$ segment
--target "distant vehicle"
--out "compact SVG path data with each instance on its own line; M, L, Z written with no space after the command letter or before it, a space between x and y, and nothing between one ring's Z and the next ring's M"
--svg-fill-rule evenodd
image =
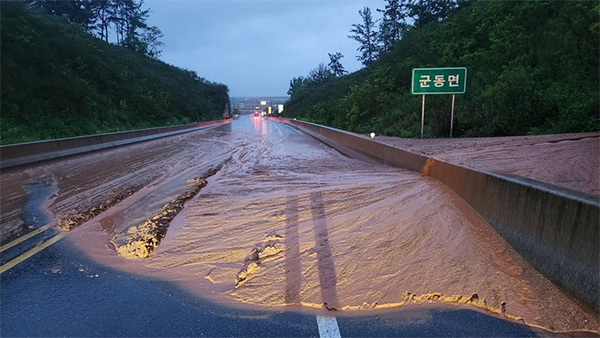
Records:
M260 114L258 113L254 113L253 117L256 118L260 118Z

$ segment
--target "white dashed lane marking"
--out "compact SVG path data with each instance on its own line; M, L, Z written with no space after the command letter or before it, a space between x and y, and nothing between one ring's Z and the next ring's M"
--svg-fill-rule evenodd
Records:
M319 333L321 338L341 338L340 331L335 317L328 317L316 316Z

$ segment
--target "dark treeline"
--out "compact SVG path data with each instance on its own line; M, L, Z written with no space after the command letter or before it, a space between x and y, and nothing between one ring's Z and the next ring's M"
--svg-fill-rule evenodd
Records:
M194 72L180 69L119 46L107 43L85 32L80 25L69 23L66 18L47 14L43 11L31 8L23 2L4 2L0 3L1 21L1 44L2 56L0 60L1 92L1 105L0 142L4 144L151 127L220 119L229 105L228 88L224 85L210 82L200 77Z
M320 65L306 77L297 77L290 81L290 101L286 104L285 115L361 133L371 132L404 137L418 137L420 128L421 97L410 94L412 68L428 67L468 67L466 94L456 96L454 134L460 136L492 136L591 131L599 129L599 16L600 4L591 1L469 1L387 0L386 7L377 11L383 15L381 20L373 19L371 9L365 8L358 13L362 23L353 25L350 37L359 42L359 59L366 67L350 75L336 76L328 66ZM449 133L451 95L429 95L426 100L425 133L427 137L447 137Z
M80 25L86 31L107 42L111 42L137 52L156 58L162 53L159 48L162 44L159 39L163 36L160 30L157 26L148 26L146 22L151 9L142 10L143 0L106 0L29 0L28 3L31 7L44 9L49 13L67 18L69 22Z

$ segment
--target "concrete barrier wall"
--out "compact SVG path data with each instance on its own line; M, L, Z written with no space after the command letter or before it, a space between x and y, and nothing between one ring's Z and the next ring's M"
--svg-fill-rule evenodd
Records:
M42 161L114 147L122 145L135 143L168 136L189 132L207 127L212 125L228 123L232 121L231 119L174 126L154 128L130 131L60 139L0 146L0 169L4 169Z
M319 139L349 156L365 157L386 164L415 171L437 179L446 185L473 207L508 243L537 269L550 279L598 311L600 310L600 197L590 195L521 177L481 172L399 149L344 131L300 121L273 118L273 120L290 124Z

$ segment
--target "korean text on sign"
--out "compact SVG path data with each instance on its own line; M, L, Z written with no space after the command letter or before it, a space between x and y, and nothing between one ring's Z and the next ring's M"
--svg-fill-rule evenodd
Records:
M462 67L458 67L454 68L423 68L413 69L412 90L412 94L461 94L465 92L466 84L466 68Z
M455 75L450 75L445 79L444 75L436 75L433 81L434 87L443 87L447 79L449 87L459 87L460 75L458 74ZM419 80L421 88L426 88L430 87L431 77L430 75L421 75Z

